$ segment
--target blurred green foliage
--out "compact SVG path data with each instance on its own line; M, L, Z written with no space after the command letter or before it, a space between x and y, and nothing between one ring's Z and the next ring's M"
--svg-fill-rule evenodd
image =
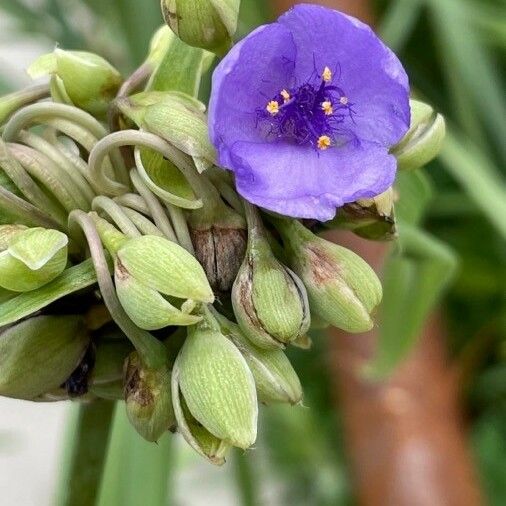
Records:
M450 352L460 370L467 403L471 437L490 504L506 505L506 339L506 241L506 193L505 189L506 119L503 54L506 46L506 4L500 0L376 0L380 36L397 52L409 72L414 93L445 114L450 131L441 157L419 174L403 174L398 184L403 198L398 208L402 231L407 231L401 252L393 255L387 268L394 287L387 285L384 312L389 334L384 333L376 371L389 370L408 353L423 319L438 300L449 324ZM326 370L326 349L324 337L316 339L312 353L292 352L292 358L305 386L307 409L272 408L264 410L259 453L233 459L233 471L239 487L239 501L246 506L262 504L262 489L270 474L261 471L266 465L273 480L281 483L282 504L321 506L354 503L344 456L339 414L333 408ZM43 0L36 2L9 0L0 3L0 9L12 19L20 33L31 36L42 35L66 48L94 50L109 59L126 74L143 60L152 31L162 22L157 1L113 0ZM173 450L164 441L157 452L144 446L129 432L123 419L118 414L102 492L102 504L139 504L129 499L150 497L150 504L171 504L172 485L161 492L152 490L155 479L147 479L146 470L169 470L173 480L176 467ZM239 36L273 17L267 0L243 0ZM413 294L417 304L410 322L399 324L396 291ZM458 258L459 268L449 288L448 271ZM0 89L7 90L9 84L0 77ZM125 503L125 489L135 490ZM439 298L446 287L444 299Z

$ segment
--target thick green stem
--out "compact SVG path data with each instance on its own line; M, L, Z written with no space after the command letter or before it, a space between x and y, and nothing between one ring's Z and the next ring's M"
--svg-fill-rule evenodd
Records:
M255 474L250 461L251 455L245 455L237 451L234 454L234 471L239 494L241 498L241 506L258 506L260 503L258 499L256 482L255 478Z
M61 484L60 495L58 502L58 506L93 506L96 502L102 478L108 447L112 416L114 411L114 402L99 400L88 403L83 403L78 406L77 419L75 423L75 428L68 443L72 445L68 458L64 476Z

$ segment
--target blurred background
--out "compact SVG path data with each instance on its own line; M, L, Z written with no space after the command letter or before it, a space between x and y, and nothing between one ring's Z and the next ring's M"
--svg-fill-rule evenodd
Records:
M366 336L314 335L311 351L291 350L291 357L305 387L305 407L263 409L257 447L245 455L236 452L224 468L216 469L202 461L176 437L166 437L157 445L144 444L133 432L118 409L99 503L104 506L222 504L227 505L443 505L506 504L506 203L504 178L506 155L506 113L505 94L506 4L501 0L327 0L324 4L345 10L372 24L388 45L397 53L408 71L414 95L434 105L448 120L448 136L441 156L420 172L399 177L397 216L408 232L399 245L392 248L343 235L332 237L354 248L384 271L385 299L376 331ZM29 84L24 70L37 55L50 51L56 43L67 49L87 49L105 56L127 75L143 60L151 34L162 23L158 0L1 0L0 5L0 92L6 92ZM65 403L50 405L0 399L0 505L55 505L55 490L66 485L60 478L73 407ZM256 26L271 20L295 2L279 0L242 0L238 38Z

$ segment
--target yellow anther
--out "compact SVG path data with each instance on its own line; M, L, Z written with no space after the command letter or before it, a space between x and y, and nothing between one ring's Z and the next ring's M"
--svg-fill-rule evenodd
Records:
M317 145L318 149L323 150L324 150L328 149L331 145L331 141L330 137L326 135L321 135L323 136L320 136L317 142Z
M280 93L280 94L283 98L285 103L289 101L291 97L289 92L285 89L283 89Z
M333 113L333 109L332 102L327 100L327 101L322 102L321 107L325 114L326 115L332 115Z
M266 109L271 115L276 115L279 111L279 103L276 101L271 101L267 104Z
M326 82L330 82L332 79L332 72L328 66L326 66L323 71L322 75L322 79Z
M345 96L341 96L339 100L340 104L345 105L349 104L348 103L348 98Z

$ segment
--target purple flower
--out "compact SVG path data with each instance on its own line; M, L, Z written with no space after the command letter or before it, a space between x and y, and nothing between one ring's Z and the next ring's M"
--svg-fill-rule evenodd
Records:
M410 119L408 78L399 60L378 38L369 27L354 18L320 6L299 5L280 17L277 22L260 27L235 46L219 65L214 74L209 114L211 139L218 152L219 163L235 173L238 192L247 200L264 208L289 216L327 220L334 216L337 208L346 203L378 195L392 185L395 176L396 162L388 149L400 140L408 129Z

